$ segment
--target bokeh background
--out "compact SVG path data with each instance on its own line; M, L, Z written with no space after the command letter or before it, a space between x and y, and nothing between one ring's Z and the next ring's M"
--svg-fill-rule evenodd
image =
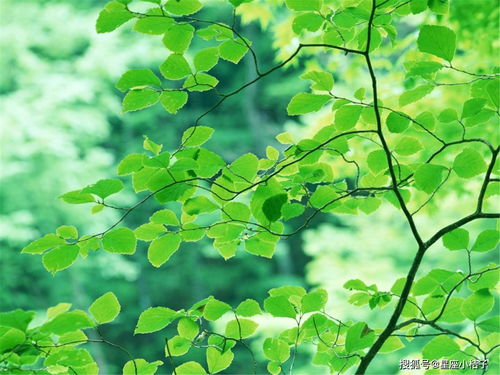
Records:
M137 358L164 359L162 334L133 337L132 332L140 312L150 306L166 306L179 310L209 295L235 305L249 297L262 302L269 288L283 285L322 286L330 292L329 312L342 319L365 317L372 326L383 326L391 308L371 312L366 308L354 308L346 302L348 294L341 286L347 279L358 278L386 289L407 272L414 250L409 232L400 214L388 203L373 216L320 215L301 234L281 243L273 260L262 259L240 252L236 258L225 261L216 254L208 241L185 245L170 261L156 270L146 261L144 245L132 256L112 255L102 251L54 276L45 271L39 257L18 254L27 243L63 224L75 224L81 233L95 233L110 225L117 217L114 211L91 215L87 207L69 206L57 198L60 194L115 175L115 167L124 155L141 150L143 134L169 149L175 148L184 129L216 100L207 94L195 95L178 115L170 115L159 106L136 113L121 114L121 94L113 85L128 68L149 67L156 70L165 53L158 40L132 33L128 27L111 34L97 35L94 30L95 19L105 1L2 0L0 40L1 167L0 216L1 276L0 311L19 308L41 311L60 302L72 302L75 308L86 308L96 298L111 289L123 305L118 321L103 328L103 334L109 341L122 343ZM263 156L267 145L281 147L273 138L277 134L287 129L298 138L314 132L323 120L313 117L301 119L287 117L285 107L292 95L305 88L307 83L298 78L301 64L277 72L229 100L204 122L218 130L208 145L229 161L246 152ZM494 0L456 0L451 2L451 11L448 21L465 41L457 54L460 65L474 71L488 68L491 64L483 56L495 56L498 46L498 3ZM256 7L241 26L242 33L251 39L264 65L271 66L276 54L271 46L273 29L266 27L266 19L281 16ZM343 94L367 84L366 77L358 75L358 64L341 56L330 63L336 79L336 93ZM409 87L413 84L401 74L400 51L392 51L380 65L383 95L397 95L401 90L390 83L397 79ZM430 207L419 221L428 235L436 226L437 211L442 223L464 213L465 208L455 202L463 197L451 196L438 207ZM215 73L227 90L253 78L252 61L246 57L238 66L220 64ZM118 374L127 358L120 352L105 346L93 345L92 350L104 374ZM440 267L453 270L465 267L465 258L458 254L446 252L437 246L427 257L423 272L439 261ZM383 356L372 364L378 373L397 373L400 357L417 358L421 341L400 353ZM297 374L323 374L327 370L311 366L311 353L306 346L298 356L295 368ZM141 224L156 206L152 201L127 218L126 225L133 228ZM240 350L230 370L235 373L250 373L248 352ZM223 20L230 16L230 8L218 0L204 17ZM413 41L421 15L401 25L401 35ZM435 100L454 104L456 92L441 90ZM138 198L131 192L122 195L122 203L131 204ZM272 332L274 327L262 320L262 330ZM259 337L250 343L256 347L262 344ZM380 53L392 50L389 44Z

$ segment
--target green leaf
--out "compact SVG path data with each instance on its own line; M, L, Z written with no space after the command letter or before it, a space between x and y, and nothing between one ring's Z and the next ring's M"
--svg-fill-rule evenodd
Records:
M167 326L178 317L178 313L175 311L165 307L152 307L142 312L138 320L137 326L134 331L134 334L142 334L155 332L161 330Z
M128 228L119 228L106 233L103 237L102 241L104 250L112 253L129 254L134 254L136 249L136 240L134 232Z
M19 345L26 341L26 337L25 333L15 328L10 328L1 334L0 339L0 354L14 348Z
M104 9L100 12L96 24L96 29L97 33L105 33L110 32L114 30L135 16L127 10L125 5L117 1L111 1L105 5Z
M488 319L482 321L477 324L478 327L487 332L500 332L500 316L495 316Z
M166 32L163 38L163 44L170 50L175 53L181 54L185 52L189 47L191 43L195 30L193 26L189 24L185 23L183 24L175 24L170 27Z
M371 171L376 174L387 169L388 167L387 161L387 157L384 150L377 150L368 154L367 159L368 166Z
M166 346L165 351L166 356L181 356L187 353L191 347L191 343L190 340L180 336L175 336L173 337L167 341L168 349Z
M447 233L442 237L443 245L450 250L456 250L467 249L469 242L469 232L462 228L457 228Z
M207 374L204 368L198 363L193 361L189 361L175 368L175 373L178 375L203 375ZM174 1L176 0L172 0L170 1Z
M278 362L283 363L289 359L290 355L290 348L288 344L282 340L275 338L269 338L269 337L265 339L263 346L264 355L270 360Z
M219 48L215 47L210 47L205 49L198 51L194 57L194 64L196 71L208 71L214 67L218 63L219 59Z
M189 340L193 340L198 334L199 332L199 327L197 323L190 318L185 317L179 320L177 327L177 330L180 336L185 338Z
M142 33L154 35L159 35L163 34L172 26L174 22L171 18L155 16L151 16L147 17L139 18L134 25L133 30Z
M481 174L487 170L487 166L484 160L480 154L475 150L471 148L465 148L455 159L453 165L453 169L458 176L462 178L470 178Z
M300 76L300 78L304 79L308 79L312 81L311 89L315 90L326 91L332 91L334 82L332 74L330 73L319 71L310 71Z
M231 306L223 302L216 299L211 299L206 305L204 310L203 312L203 316L206 320L213 321L217 320L218 319L227 312L232 310Z
M142 88L146 86L161 86L161 82L159 78L149 69L134 69L130 70L123 74L117 83L116 86L120 91L124 92L128 90L138 88Z
M321 311L325 306L328 300L328 292L324 289L318 289L314 291L307 294L302 297L301 304L301 309L302 313L307 313L315 311Z
M160 237L153 240L148 248L148 259L151 264L155 267L159 267L170 259L170 258L179 248L182 239L178 233L168 233Z
M184 147L196 147L200 146L208 141L212 136L214 132L214 129L206 126L194 126L196 127L191 127L184 131L182 138L182 143Z
M450 356L457 352L460 348L458 344L446 335L441 335L434 338L427 343L424 347L422 352L422 356L427 359L432 360Z
M198 72L193 76L189 76L185 81L182 88L186 88L189 91L197 91L201 92L210 90L217 86L219 82L218 79L208 74L202 72Z
M265 200L262 207L262 211L270 222L277 221L281 216L281 210L282 206L286 203L288 199L288 195L286 194L279 194L271 197Z
M322 4L322 0L306 0L308 1L300 0L285 0L285 3L287 7L288 8L295 11L319 11L321 8Z
M196 215L204 213L209 213L219 208L216 204L204 196L197 196L186 200L183 207L183 211L190 215Z
M482 98L473 98L468 100L464 103L462 112L461 117L461 119L463 119L471 117L479 113L486 103L486 99Z
M302 215L305 210L305 206L300 203L287 203L282 206L281 211L284 219L287 220Z
M130 360L124 365L123 370L123 375L139 375L137 374L146 375L154 375L159 367L164 363L161 361L157 361L150 363L143 359L133 359L135 360Z
M443 179L443 173L444 169L441 165L428 164L424 164L417 168L414 174L415 186L421 190L429 194L435 191L441 183Z
M445 109L440 113L438 117L439 121L443 122L444 123L449 123L458 120L458 117L457 112L453 109Z
M151 241L157 238L159 234L166 232L166 228L161 224L147 223L140 226L134 230L134 233L137 239L144 241Z
M404 63L404 65L407 71L407 76L426 76L435 73L444 67L443 65L435 61L411 61Z
M144 137L143 146L144 149L152 152L156 155L158 155L161 151L163 146L162 144L158 144L149 139L147 136L142 136Z
M386 120L386 124L390 132L395 133L400 133L407 129L408 125L409 127L410 120L406 117L396 112L391 112L388 116Z
M473 251L480 252L484 252L496 248L499 241L500 235L498 231L491 229L487 229L480 233L471 249Z
M237 64L244 56L248 52L248 48L241 39L236 41L234 40L228 40L222 43L219 47L219 53L220 57L235 64Z
M425 52L442 58L450 62L454 57L456 45L456 35L452 30L444 26L430 25L425 25L421 27L417 42L418 47L421 52Z
M61 199L67 203L72 204L81 204L95 202L95 198L90 194L86 193L84 193L80 190L74 190L76 191L71 191L64 194L59 197Z
M186 104L188 100L188 94L183 91L163 91L161 94L159 99L161 104L169 113L176 114L178 110L182 108Z
M217 348L209 347L206 352L207 363L210 374L214 374L222 371L229 367L232 362L234 358L234 354L229 350L223 353L220 352Z
M240 316L249 317L250 317L261 314L262 312L258 303L258 302L252 299L246 299L245 301L241 302L238 306L236 310L236 314Z
M405 346L399 337L389 337L384 343L380 349L379 353L391 353L396 351L404 347Z
M406 156L414 154L418 152L423 149L423 147L419 140L419 139L412 137L405 136L405 137L400 138L399 142L396 144L395 149L394 149L396 153Z
M53 248L65 243L66 242L55 234L48 234L43 237L30 243L29 245L22 249L21 253L38 254L44 253L46 251Z
M76 310L74 311L62 313L43 325L41 328L42 331L47 332L53 333L59 336L68 332L72 332L81 329L89 328L94 327L94 323L92 321L84 311L80 310Z
M0 326L10 327L18 329L25 332L29 324L35 316L35 312L31 311L26 311L19 309L13 311L7 312L0 312Z
M337 129L342 131L351 129L355 126L358 121L362 111L362 107L357 105L345 105L336 110L334 124Z
M306 30L309 31L314 32L319 30L325 21L321 15L315 13L309 12L311 13L305 13L297 15L294 19L292 25L292 29L296 34L300 35L302 31Z
M89 308L90 313L94 316L95 320L100 324L108 323L112 321L117 317L120 312L121 308L120 304L116 296L112 292L108 292L97 299L93 302Z
M480 278L473 279L468 281L468 287L470 290L477 291L484 288L488 289L492 289L496 288L498 283L500 279L500 269L491 269L492 265L481 268L479 271L480 272L488 270L488 271L483 273Z
M247 319L240 318L238 319L232 320L227 323L225 331L225 335L229 338L242 339L252 336L255 332L258 326L257 322Z
M430 85L422 85L413 89L406 91L400 96L399 101L400 106L405 106L411 103L418 101L432 92L434 88L434 86Z
M78 233L77 228L73 226L64 225L57 228L56 231L57 236L58 236L65 239L77 239L78 237Z
M495 303L494 298L491 294L488 289L484 288L478 290L468 297L465 300L462 305L462 312L464 316L473 321L477 320L481 316L491 311Z
M492 81L486 86L486 91L488 94L491 100L496 108L499 108L500 102L500 80L497 79Z
M186 60L183 55L174 53L167 57L167 59L162 63L160 67L160 71L165 78L171 80L178 80L183 78L191 74L191 68Z
M96 195L103 199L122 190L124 186L120 180L114 179L104 179L100 180L94 184L86 187L82 190L83 193L87 193Z
M375 340L375 336L374 331L369 328L365 322L359 322L348 328L346 335L346 340L345 347L348 353L357 351L363 349L372 345Z
M76 260L78 256L79 252L79 247L76 245L64 245L55 248L44 254L42 258L42 262L44 266L47 270L53 274L58 272L71 266Z
M287 111L288 115L300 115L318 111L332 98L327 95L321 95L306 93L297 93L291 100L287 107Z
M119 163L118 168L118 175L126 175L137 171L142 168L143 164L144 154L134 153L128 155Z
M181 16L193 14L199 11L202 7L202 3L198 0L168 0L164 7L167 11L176 15Z
M162 210L160 210L155 212L150 218L151 223L159 224L175 226L179 226L179 221L176 215L173 211L166 209Z
M275 317L283 317L296 318L297 313L293 305L289 302L288 298L282 295L277 296L270 296L264 300L264 310L270 314Z
M124 113L134 111L140 110L151 106L157 103L159 99L160 93L156 91L149 89L143 89L141 90L133 90L128 92L125 96L122 103L122 109Z

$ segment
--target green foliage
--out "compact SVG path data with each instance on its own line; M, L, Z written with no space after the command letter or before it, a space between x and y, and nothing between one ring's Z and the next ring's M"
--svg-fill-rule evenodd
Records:
M448 1L345 1L339 8L321 0L285 0L286 8L253 2L264 9L285 12L288 21L276 26L275 45L289 55L278 54L276 65L262 71L252 42L239 33L235 26L191 16L196 13L205 14L204 3L197 0L168 0L164 2L148 1L136 10L133 1L112 1L105 5L96 22L97 33L109 33L134 18L133 30L143 35L162 35L162 47L169 53L158 68L161 78L151 69L127 70L115 86L123 93L122 112L139 111L159 103L170 115L180 112L200 92L212 92L217 100L185 130L175 150L144 137L144 153L127 154L118 165L118 176L129 176L135 193L145 192L136 205L126 208L109 202L128 185L117 179L100 179L94 184L63 194L60 199L69 204L92 203L91 214L114 208L122 215L101 233L80 236L76 227L66 225L26 246L21 252L41 256L44 267L53 274L72 266L80 256L86 259L90 250L105 250L114 256L135 254L139 241L148 242L147 259L153 267L160 267L175 257L186 242L211 241L214 251L226 260L243 251L256 256L272 258L280 242L307 227L316 216L370 214L389 203L401 214L412 233L415 257L409 272L388 291L355 278L343 285L352 292L348 302L357 307L367 305L372 310L390 306L392 317L385 326L359 321L343 321L329 316L328 291L320 288L308 292L300 286L272 288L262 304L249 298L235 307L210 296L189 308L177 310L162 306L147 308L138 318L134 334L161 333L165 339L165 352L176 375L216 373L229 369L239 346L251 351L246 341L260 335L260 319L288 321L289 326L271 337L263 337L260 358L268 358L267 370L274 375L283 371L286 363L291 371L300 345L305 344L315 352L312 363L341 373L358 364L357 373L364 374L376 354L403 350L412 338L427 337L418 330L429 330L434 337L421 347L425 359L453 358L459 353L487 358L493 350L484 343L494 342L499 320L489 315L495 305L498 264L473 264L471 253L487 252L498 247L499 232L487 226L478 231L471 222L482 219L498 219L492 187L498 180L497 158L499 151L495 125L498 114L498 81L496 73L471 73L450 65L462 41L451 28L441 25L420 25L418 30L404 30L409 39L398 34L408 14L429 13L423 18L438 21L448 12ZM227 99L294 60L299 55L305 62L301 78L311 81L310 92L295 93L285 110L289 116L305 115L320 126L297 141L286 131L275 138L285 147L266 147L266 159L248 152L230 161L203 146L216 134L213 128L201 124ZM0 315L1 370L32 371L23 367L43 358L42 373L97 372L97 365L87 350L75 348L90 341L83 330L114 321L122 308L115 295L109 291L88 307L94 319L82 310L69 311L70 305L61 304L48 311L48 320L32 328L33 313L18 310ZM416 279L422 258L439 239L448 250L466 250L467 273L436 268ZM340 66L333 54L337 51L360 71L368 71L371 91L357 85L352 95L338 96L330 68ZM411 59L404 63L407 79L398 86L403 89L398 98L378 89L379 68L390 65L379 56L393 55L391 48ZM431 233L422 232L420 215L459 197L468 205L470 213L443 225L438 219ZM248 59L257 75L230 92L219 92L218 66L227 62L237 65ZM162 207L133 231L124 220L148 200ZM130 355L122 373L154 374L163 361L136 360ZM451 107L432 104L431 97L449 86L467 86L468 91L459 91ZM188 359L178 366L172 358L188 355L192 347L205 349L206 365ZM443 324L459 323L477 336L468 340ZM233 0L231 4L243 15L251 12L252 2ZM458 79L449 72L476 77L468 83ZM175 321L178 335L171 337L167 331ZM446 61L448 65L432 60L437 57ZM393 77L403 77L397 67Z

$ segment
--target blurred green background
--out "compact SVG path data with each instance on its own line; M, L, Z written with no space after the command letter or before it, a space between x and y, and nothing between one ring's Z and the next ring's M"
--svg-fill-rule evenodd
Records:
M140 150L144 134L168 149L175 148L184 129L216 100L211 95L199 94L177 115L169 115L159 106L137 113L122 114L120 109L121 93L113 87L120 75L129 68L149 67L156 70L165 53L152 38L134 34L126 27L117 33L96 35L93 24L104 1L2 0L1 5L0 57L1 149L2 162L0 199L1 289L0 311L18 308L40 311L59 302L72 302L75 308L85 308L105 291L114 291L122 305L122 313L116 322L103 328L103 334L108 340L122 344L137 358L164 359L162 334L133 337L132 332L140 312L150 306L163 305L179 310L209 295L234 305L248 297L263 301L269 288L283 285L322 286L330 292L330 312L337 317L346 319L369 315L370 326L383 326L391 308L370 312L365 308L354 308L346 302L348 294L342 290L343 283L350 278L359 278L387 289L406 272L414 251L408 231L398 212L389 205L384 206L375 216L320 216L301 234L281 243L273 260L261 259L240 251L237 257L227 261L220 258L207 242L186 245L164 266L156 270L146 261L144 244L134 256L121 256L100 251L54 277L45 271L38 257L19 254L20 249L30 241L64 224L75 224L82 234L101 231L117 218L115 211L91 215L87 207L69 206L57 198L62 193L85 186L101 178L114 176L117 163L126 154ZM285 106L293 95L305 87L296 68L278 71L229 101L203 121L218 130L208 146L229 160L249 151L263 157L267 145L279 146L273 137L286 129L298 137L308 135L316 126L286 116ZM493 0L474 0L475 12L468 12L467 0L452 1L450 21L464 39L482 35L470 53L461 52L457 60L471 71L491 65L478 57L499 50L497 36L491 30L498 30L498 4ZM273 63L272 34L255 22L241 26L243 34L253 40L261 60L267 67ZM341 59L334 63L337 93L342 94L367 84L356 72L359 66ZM252 60L246 57L238 67L228 64L217 68L216 75L227 90L253 78ZM127 358L112 348L94 345L92 349L104 375L118 373ZM429 254L422 271L429 270L432 263L440 262L442 268L454 269L466 267L463 257L437 249ZM322 374L327 370L310 365L311 355L306 346L298 356L295 368L298 374ZM374 371L396 374L401 353L382 357L373 364ZM385 61L385 82L402 78L398 52ZM125 224L131 228L139 226L157 205L151 201L128 217ZM249 354L239 349L231 373L251 373ZM230 10L219 1L204 16L221 20L230 15ZM436 225L429 218L436 212L431 209L419 222L429 234ZM463 213L465 208L449 204L443 222ZM406 358L416 357L421 341L403 352ZM403 34L415 33L417 22L401 24ZM131 193L123 195L121 204L132 204L137 198ZM453 95L445 91L439 100L454 103ZM272 332L273 328L262 321L263 329ZM384 93L399 89L389 84ZM258 338L251 343L256 347L262 342ZM160 373L168 373L163 366Z

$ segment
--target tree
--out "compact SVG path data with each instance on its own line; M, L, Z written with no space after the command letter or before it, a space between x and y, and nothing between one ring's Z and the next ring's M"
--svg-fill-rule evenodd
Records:
M424 360L471 361L468 365L486 371L486 359L493 374L498 368L498 316L493 314L500 267L473 256L498 248L499 233L493 226L498 217L498 152L499 82L497 69L476 73L457 67L453 59L462 52L457 34L441 20L448 9L448 1L352 0L342 2L285 0L289 12L278 27L286 33L276 33L276 45L281 47L277 65L264 68L251 42L236 28L236 13L252 18L257 10L281 9L279 4L230 0L234 8L232 25L202 18L203 4L197 0L138 1L139 5L125 0L108 2L96 23L97 33L110 32L133 19L135 32L163 36L162 41L169 54L157 72L144 68L126 71L116 85L124 93L123 112L140 110L160 103L169 113L176 113L198 92L211 92L219 99L185 130L177 150L163 151L163 146L145 136L143 143L145 152L127 155L118 165L118 176L131 175L133 190L143 194L133 207L118 207L110 197L125 189L121 179L106 179L60 196L68 204L92 204L92 213L111 208L124 212L116 223L100 233L80 236L76 228L67 224L26 246L21 252L41 255L44 267L53 274L71 266L79 256L85 258L98 249L117 254L134 254L138 240L149 242L147 258L154 267L161 267L187 242L197 242L205 236L213 240L213 247L225 260L235 256L239 247L256 256L272 258L278 242L299 233L319 214L351 215L361 211L370 215L384 203L397 207L413 238L414 257L405 277L396 280L389 291L354 278L343 286L355 292L350 299L353 305L377 309L389 305L392 309L384 327L372 327L365 321L342 321L325 310L329 293L322 288L309 291L293 285L271 289L262 304L250 298L233 307L211 296L179 312L165 306L151 307L139 315L134 334L150 334L175 323L178 335L165 338L165 353L174 374L220 373L232 364L234 347L239 344L253 355L253 373L261 370L247 338L254 336L258 326L255 316L263 315L288 319L294 326L264 340L262 350L270 373L292 372L296 355L303 344L315 346L314 365L326 366L333 372L366 373L375 356L404 349L410 339L432 337L422 348ZM122 370L126 374L154 374L162 362L134 358L128 350L103 338L89 340L83 331L114 321L122 306L111 291L92 303L87 312L62 304L47 310L47 322L27 329L34 313L19 310L1 314L1 365L8 371L28 374L41 356L44 360L42 374L57 369L69 373L95 373L98 367L88 352L77 346L94 341L116 347L131 357ZM311 82L310 90L293 95L286 110L291 117L318 112L334 118L312 136L296 141L286 132L276 136L284 150L268 146L265 159L247 153L230 162L204 146L215 133L203 121L231 98L274 72L297 62L300 57L305 67L301 78ZM380 51L406 54L404 90L396 101L381 94L378 71L389 58ZM422 213L466 189L462 203L470 212L424 234L419 221ZM237 65L246 54L254 62L255 78L233 90L222 92L212 70L223 60ZM368 76L368 84L343 97L338 94L328 65L342 57ZM450 251L462 251L467 260L467 271L436 268L417 279L423 257L440 243ZM463 87L470 89L465 100L443 108L438 102L415 117L410 108L442 88L463 94ZM154 199L162 206L144 224L133 230L121 224L147 201ZM174 357L185 355L193 346L206 349L206 366L194 361L174 364ZM410 51L398 34L407 27L405 19L423 21L412 35ZM199 49L192 43L195 35L204 41ZM224 330L212 329L211 322L223 324ZM470 225L481 221L481 231ZM458 331L453 323L463 323Z

